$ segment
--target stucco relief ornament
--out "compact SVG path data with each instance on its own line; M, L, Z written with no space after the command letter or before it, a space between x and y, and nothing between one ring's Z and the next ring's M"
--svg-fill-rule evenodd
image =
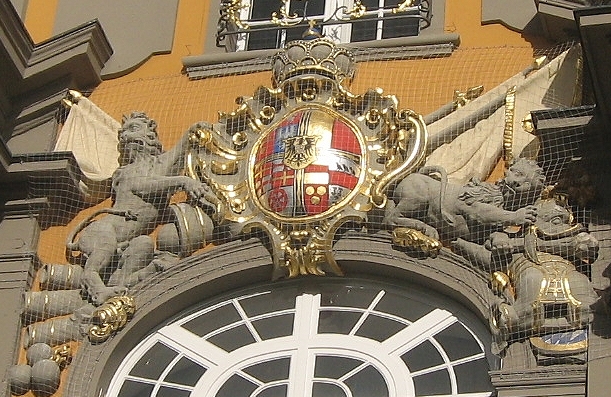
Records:
M272 59L272 87L259 87L252 97L237 99L239 107L231 113L221 113L217 123L200 131L198 146L187 155L188 174L210 186L215 196L213 201L215 222L226 226L233 236L261 231L266 233L274 262L273 279L309 274L343 274L333 256L332 246L336 232L343 224L366 221L368 211L385 205L387 188L394 181L414 171L425 156L426 130L421 116L410 110L400 109L396 97L384 94L381 89L371 89L361 95L352 94L348 88L355 71L353 54L325 38L318 37L312 40L301 40L290 43Z

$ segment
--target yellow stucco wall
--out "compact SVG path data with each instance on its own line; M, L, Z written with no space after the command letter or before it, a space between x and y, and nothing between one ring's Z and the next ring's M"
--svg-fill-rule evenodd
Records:
M52 37L53 28L55 21L56 10L59 0L29 0L24 23L34 43L38 43Z

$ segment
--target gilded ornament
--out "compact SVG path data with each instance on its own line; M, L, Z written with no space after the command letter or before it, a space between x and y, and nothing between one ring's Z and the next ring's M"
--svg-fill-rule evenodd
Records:
M265 105L259 113L262 124L267 125L272 122L276 113L275 109L271 106L267 105Z
M432 238L417 230L403 227L398 227L393 230L392 235L393 243L399 246L413 249L423 253L428 256L434 258L439 254L442 246L439 240Z
M534 126L532 118L532 115L529 111L523 118L521 122L522 124L522 128L525 132L532 133L534 132Z
M134 299L129 296L116 296L109 299L97 308L93 313L91 319L92 325L88 332L89 339L93 343L100 343L106 341L111 335L124 327L129 319L134 315L136 308Z
M406 11L409 8L414 6L414 0L404 0L402 3L398 4L398 6L397 7L392 9L392 13L398 13Z
M454 90L453 103L454 110L464 106L473 100L477 98L483 93L484 89L484 85L477 85L479 86L469 87L464 93L458 90Z
M352 8L343 11L343 15L349 17L347 18L351 20L358 19L364 16L366 11L366 7L364 6L360 0L355 0Z
M297 13L289 14L287 10L288 8L288 0L280 0L282 4L278 11L272 12L270 21L274 24L280 26L292 26L300 23L302 19L301 19Z
M64 369L66 367L71 363L72 359L72 348L68 343L63 345L57 346L53 348L53 353L52 360L56 362L59 365L60 369Z
M269 246L274 263L273 279L303 275L343 274L333 255L333 241L341 225L366 222L368 211L385 203L388 185L416 169L424 158L426 142L426 129L421 117L413 111L399 108L398 100L379 89L372 89L361 95L353 94L348 87L354 75L354 58L351 52L324 38L291 42L272 59L273 88L259 87L251 98L239 98L237 110L229 113L219 113L219 121L205 134L206 139L187 156L189 175L207 184L216 198L216 220L227 224L233 236L264 231L269 238ZM233 145L236 134L244 135L243 146ZM214 164L232 165L232 173L223 168Z
M245 22L240 19L240 13L242 9L248 8L248 5L243 4L243 0L223 0L221 3L221 9L220 11L222 19L223 19L232 23L236 26L241 29L248 29L249 25Z

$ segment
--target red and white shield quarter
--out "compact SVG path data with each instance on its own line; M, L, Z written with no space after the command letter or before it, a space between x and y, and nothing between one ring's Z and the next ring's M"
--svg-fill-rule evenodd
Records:
M265 133L255 145L251 157L253 163L250 181L256 202L263 210L286 220L301 219L333 212L337 208L341 208L358 186L364 173L364 147L356 126L332 110L324 107L309 107L295 110Z

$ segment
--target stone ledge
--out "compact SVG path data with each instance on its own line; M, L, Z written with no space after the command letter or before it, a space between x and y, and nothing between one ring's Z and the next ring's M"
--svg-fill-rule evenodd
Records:
M372 60L379 60L417 58L436 56L449 56L460 43L460 35L453 33L442 33L417 36L347 44L345 46L353 51L357 62ZM229 53L192 56L183 58L184 71L191 80L230 75L250 73L271 70L270 61L271 56L276 53L278 49L246 51Z

